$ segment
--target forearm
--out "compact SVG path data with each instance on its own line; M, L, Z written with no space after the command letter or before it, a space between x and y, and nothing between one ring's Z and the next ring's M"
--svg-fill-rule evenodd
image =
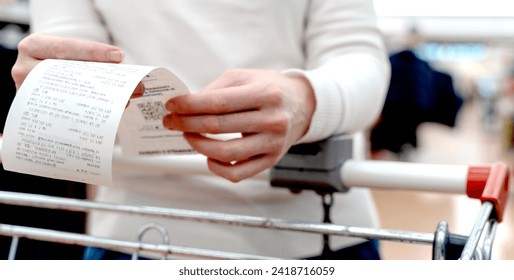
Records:
M305 71L305 75L310 81L314 89L316 102L316 109L311 121L310 129L300 142L310 142L320 140L334 134L349 133L368 128L375 120L381 112L387 90L390 72L388 63L373 56L356 54L338 59L318 69Z
M368 128L374 121L381 111L389 83L390 67L385 47L382 41L374 13L372 1L354 0L342 1L332 0L314 2L306 35L306 42L307 60L304 70L292 70L302 73L310 82L314 90L316 102L316 109L312 118L309 131L299 142L310 142L320 140L339 133L349 133Z

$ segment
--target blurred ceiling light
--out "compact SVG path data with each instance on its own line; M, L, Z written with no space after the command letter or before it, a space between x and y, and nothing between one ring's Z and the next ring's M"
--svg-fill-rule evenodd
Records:
M483 1L475 0L374 0L375 9L378 16L389 17L413 17L417 16L436 17L514 17L513 0L487 0Z

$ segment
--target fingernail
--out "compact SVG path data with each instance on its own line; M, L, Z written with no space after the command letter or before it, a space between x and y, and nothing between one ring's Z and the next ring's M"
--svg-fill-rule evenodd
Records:
M110 51L107 55L108 60L112 62L122 62L124 58L124 53L121 51Z
M163 117L163 126L171 130L173 129L172 115L170 114Z
M132 97L139 97L144 95L145 89L144 85L141 81L136 87L133 92Z
M166 110L167 110L172 113L176 110L175 109L176 106L174 102L173 102L170 101L166 102L165 106Z

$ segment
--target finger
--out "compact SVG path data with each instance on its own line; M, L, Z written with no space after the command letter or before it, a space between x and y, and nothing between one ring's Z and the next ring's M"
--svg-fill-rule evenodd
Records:
M271 136L267 134L254 134L250 136L228 140L219 140L213 139L194 133L184 133L184 136L188 142L195 150L209 158L211 158L221 162L230 163L243 161L258 155L265 154L276 155L278 156L282 150L282 145L279 137Z
M29 73L40 61L35 59L25 57L19 54L16 62L12 68L11 71L11 75L15 83L15 86L17 90L18 90L25 79Z
M67 59L87 61L108 62L118 63L123 61L124 55L120 48L107 44L86 40L62 37L39 33L36 33L21 41L18 47L20 51L38 59Z
M208 159L208 164L209 170L215 174L224 178L232 182L238 182L245 179L250 178L254 176L272 166L273 166L274 162L273 158L268 156L259 156L248 160L239 162L233 164L222 162L212 159Z
M167 110L174 113L185 114L221 114L245 111L261 107L267 102L271 101L272 96L267 96L260 90L250 85L244 85L246 86L231 87L229 88L204 91L193 94L179 96L169 100L165 105Z
M145 87L143 83L141 82L140 81L134 90L131 96L131 98L137 98L143 96L145 91Z
M278 132L287 130L291 121L287 114L283 113L271 113L259 111L249 111L223 115L186 115L172 114L166 115L163 119L163 125L168 129L188 132L216 134L225 133L238 133L236 132L248 133L266 131L273 131Z
M253 72L252 70L244 69L228 69L219 77L206 86L203 90L209 90L226 88L240 85L247 84L252 78L251 72Z
M130 99L134 98L138 98L143 96L145 91L145 88L143 83L141 82L140 81L134 90L130 98L125 107L126 109L130 104Z

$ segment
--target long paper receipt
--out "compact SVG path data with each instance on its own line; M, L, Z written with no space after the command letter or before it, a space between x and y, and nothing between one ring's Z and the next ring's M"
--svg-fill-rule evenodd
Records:
M183 137L181 132L168 130L162 126L162 118L168 113L164 107L165 102L173 97L189 93L187 87L171 72L163 68L147 66L48 59L41 62L31 71L17 93L9 111L4 129L2 148L2 162L5 170L52 178L81 182L98 185L113 185L112 172L112 158L117 135L124 154L131 156L189 154L194 152ZM143 97L130 99L135 88L141 81L145 89Z

